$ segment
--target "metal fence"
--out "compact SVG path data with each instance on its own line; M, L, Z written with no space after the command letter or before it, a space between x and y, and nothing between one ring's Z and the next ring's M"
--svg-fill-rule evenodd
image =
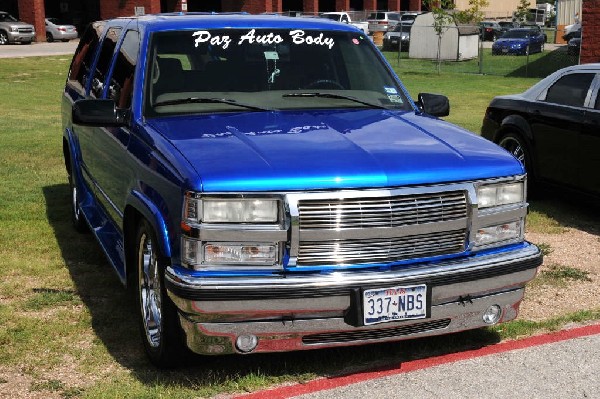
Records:
M389 33L383 38L372 38L381 47L389 62L400 72L412 71L438 73L447 72L497 75L501 76L544 77L557 70L568 66L578 64L579 60L578 53L570 53L567 44L555 44L556 29L543 29L546 39L543 44L535 43L523 48L499 48L500 41L483 41L478 31L469 30L459 26L443 26L441 38L436 34L434 26L415 25L410 27L410 45L401 46L400 41L391 45L390 36L401 34L401 32Z

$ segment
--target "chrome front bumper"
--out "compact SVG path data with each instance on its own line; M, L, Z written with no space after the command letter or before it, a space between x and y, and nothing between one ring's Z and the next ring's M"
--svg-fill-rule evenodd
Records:
M328 274L290 275L284 277L194 278L178 272L176 268L168 268L165 275L168 294L180 311L180 320L190 349L196 353L207 354L240 353L234 342L241 335L255 335L259 343L252 353L298 350L389 341L444 334L487 326L481 315L492 305L499 305L502 310L501 323L514 319L523 296L525 284L534 277L543 259L539 249L533 245L525 245L510 251L476 257L464 258L424 265L414 265L397 270L360 272L340 272ZM385 323L367 326L362 325L361 289L380 288L426 283L431 291L431 316L425 319Z

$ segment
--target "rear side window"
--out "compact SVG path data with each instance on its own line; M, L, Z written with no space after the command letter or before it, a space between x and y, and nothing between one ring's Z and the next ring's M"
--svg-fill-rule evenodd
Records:
M138 32L130 29L126 33L115 62L115 64L108 91L108 97L114 100L118 107L123 108L129 108L131 105L135 70L138 58L140 41Z
M121 27L113 27L108 30L103 42L102 43L98 60L94 73L90 93L91 97L100 97L103 91L105 79L109 69L111 62L121 30Z
M68 79L73 83L79 85L81 90L85 88L90 75L90 71L98 45L100 37L104 29L105 23L102 21L90 24L85 31L81 39L71 64Z
M586 73L572 73L561 78L552 86L548 90L545 101L548 102L563 105L578 107L583 107L592 81L594 77L594 74Z

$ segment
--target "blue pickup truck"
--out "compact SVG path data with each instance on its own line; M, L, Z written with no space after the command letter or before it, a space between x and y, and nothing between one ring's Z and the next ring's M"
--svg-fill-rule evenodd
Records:
M96 22L86 30L73 57L62 98L63 150L72 196L72 220L77 231L92 231L123 283L137 292L140 325L147 354L156 366L173 366L187 350L202 354L239 354L311 349L407 339L478 328L515 319L526 283L534 277L543 257L537 247L524 240L527 184L524 168L512 155L486 140L437 118L449 114L449 102L445 96L423 93L414 102L379 51L360 29L331 21L263 15L191 14L149 15Z

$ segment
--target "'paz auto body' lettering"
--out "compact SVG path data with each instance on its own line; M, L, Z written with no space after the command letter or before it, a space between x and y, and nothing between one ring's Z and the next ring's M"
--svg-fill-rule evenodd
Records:
M293 44L300 44L326 46L331 50L335 43L333 38L325 37L323 33L316 35L309 35L303 30L293 30L289 32ZM237 45L241 45L246 42L250 44L278 44L284 41L283 37L279 34L272 32L264 34L256 34L256 29L252 29L245 34L241 36L237 42ZM214 46L218 46L226 50L233 41L229 35L217 35L213 36L209 31L205 30L193 32L193 35L196 48L202 43L207 43Z

